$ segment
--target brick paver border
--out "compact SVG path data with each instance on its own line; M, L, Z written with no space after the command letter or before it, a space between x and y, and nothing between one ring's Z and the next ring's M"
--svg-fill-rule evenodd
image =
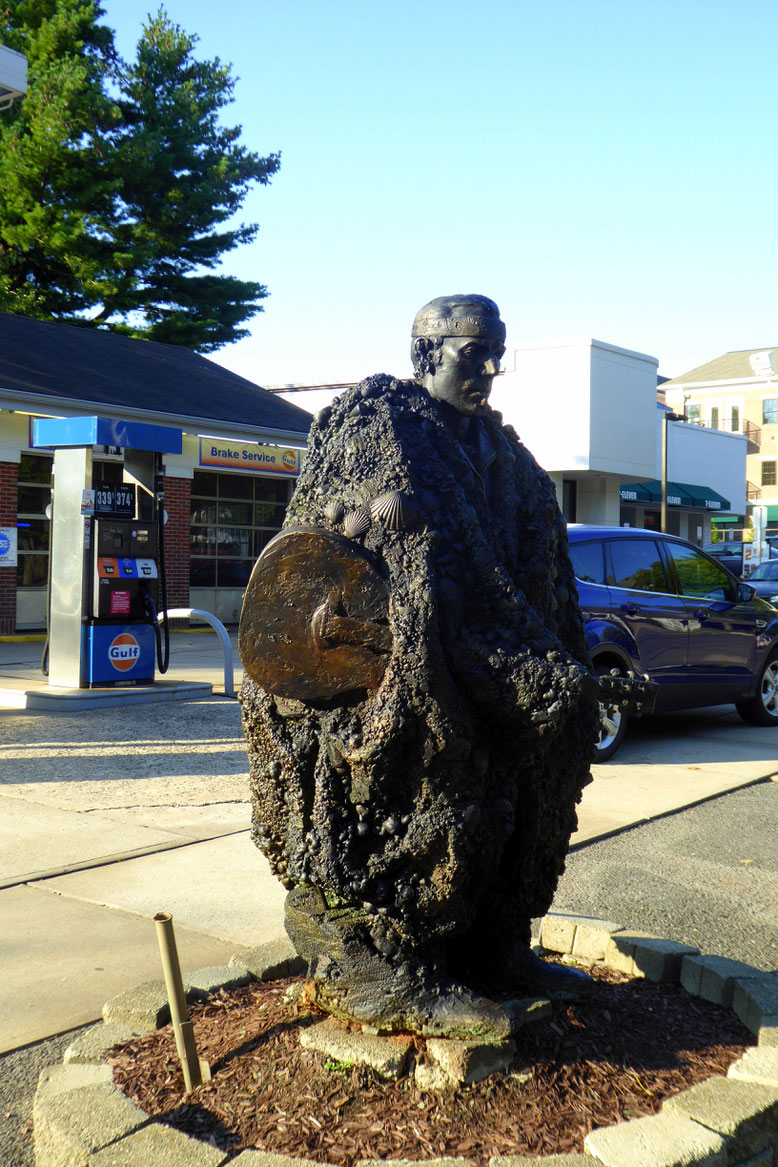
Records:
M541 923L540 943L547 951L653 980L679 983L691 994L731 1008L759 1040L729 1069L728 1076L712 1078L665 1101L660 1114L594 1130L586 1138L585 1153L537 1158L515 1156L491 1158L492 1167L778 1167L778 973L762 973L747 965L627 928L612 921L550 913ZM102 1023L78 1036L66 1052L64 1064L42 1072L33 1110L36 1167L220 1167L228 1162L227 1154L155 1121L113 1086L111 1069L104 1061L108 1048L135 1033L148 1032L170 1020L163 981L140 984L105 1004ZM224 967L203 969L187 978L187 999L195 1000L217 989L255 980L269 980L301 971L302 963L286 940L260 946ZM229 1162L231 1167L322 1167L309 1160L247 1149ZM450 1158L410 1162L392 1160L389 1167L471 1167L467 1160ZM363 1161L356 1167L376 1167L380 1161Z

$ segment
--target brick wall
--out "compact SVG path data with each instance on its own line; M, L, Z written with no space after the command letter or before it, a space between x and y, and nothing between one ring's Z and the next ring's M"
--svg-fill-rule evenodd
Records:
M190 603L190 511L191 479L166 476L164 482L164 508L169 518L164 531L165 556L167 580L167 599L169 608L188 607Z
M18 468L17 463L0 462L0 526L15 527L17 522ZM16 583L17 571L16 567L0 567L0 635L8 635L14 633L16 622Z

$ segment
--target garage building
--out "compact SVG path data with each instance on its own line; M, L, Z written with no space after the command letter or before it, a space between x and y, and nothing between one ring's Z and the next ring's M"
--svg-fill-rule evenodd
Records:
M175 426L183 431L183 454L164 456L168 606L205 608L228 624L238 620L242 594L257 555L279 527L303 459L311 414L200 355L179 347L134 339L110 332L0 314L0 636L45 627L49 540L47 506L50 500L52 453L32 448L32 425L34 418L97 415ZM93 449L93 481L121 482L123 459L120 449L102 446Z

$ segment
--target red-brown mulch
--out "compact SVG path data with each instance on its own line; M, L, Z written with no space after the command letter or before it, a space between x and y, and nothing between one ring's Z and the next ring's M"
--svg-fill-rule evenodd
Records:
M731 1012L689 996L678 986L654 984L596 968L597 988L588 1001L555 1006L553 1015L526 1028L518 1037L518 1054L512 1070L477 1084L442 1093L420 1093L411 1077L386 1083L368 1068L335 1063L298 1045L300 1029L321 1019L285 996L293 981L253 984L240 990L222 991L191 1011L199 1055L211 1063L213 1080L186 1097L171 1025L118 1047L112 1057L115 1083L152 1116L236 1155L249 1147L350 1167L359 1159L463 1157L482 1167L492 1155L521 1154L535 1156L583 1151L583 1139L590 1129L657 1112L666 1098L711 1076L722 1075L754 1039ZM417 1057L423 1057L424 1042L417 1041Z

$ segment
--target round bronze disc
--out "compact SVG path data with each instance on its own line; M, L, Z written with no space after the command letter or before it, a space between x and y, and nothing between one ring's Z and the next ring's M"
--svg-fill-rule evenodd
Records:
M239 628L239 651L246 673L258 686L277 696L305 701L323 700L358 689L373 689L380 683L388 662L392 639L388 623L388 588L366 554L349 539L323 530L306 528L283 531L268 544L255 565L244 596Z

